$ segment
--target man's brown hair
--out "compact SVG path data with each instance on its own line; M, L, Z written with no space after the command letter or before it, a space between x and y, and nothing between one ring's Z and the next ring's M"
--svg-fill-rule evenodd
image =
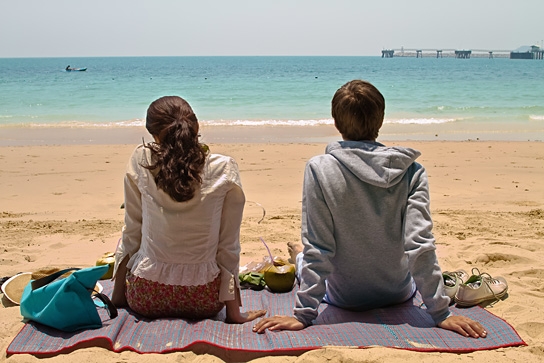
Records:
M337 90L332 100L332 115L336 127L344 139L356 141L363 140L375 140L383 123L385 108L385 99L378 89L368 82L361 80L354 80L345 84Z

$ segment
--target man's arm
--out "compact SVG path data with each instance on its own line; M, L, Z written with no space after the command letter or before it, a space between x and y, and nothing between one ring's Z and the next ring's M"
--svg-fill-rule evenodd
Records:
M464 336L476 338L488 336L485 328L479 323L463 316L452 316L449 310L449 298L444 296L442 274L435 251L435 240L431 230L433 225L430 213L430 202L427 176L424 168L417 163L417 168L411 180L411 191L406 208L404 232L405 238L405 249L410 261L410 270L423 299L429 313L439 327L448 330L454 331Z
M333 220L323 194L319 181L320 168L310 160L306 166L304 177L302 205L302 242L304 246L302 268L299 272L300 278L300 288L296 296L296 304L294 310L294 317L284 316L276 316L264 319L258 322L253 329L255 332L262 333L267 329L272 330L300 330L311 324L318 314L318 308L326 292L325 280L332 270L331 258L335 255L336 247L334 237L334 227Z

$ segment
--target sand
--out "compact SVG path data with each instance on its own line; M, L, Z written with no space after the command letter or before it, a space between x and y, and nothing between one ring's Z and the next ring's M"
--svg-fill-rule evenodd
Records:
M476 352L467 354L421 353L385 348L354 349L328 348L308 352L299 356L261 357L247 356L237 360L256 362L433 362L477 361L482 362L530 362L544 360L544 159L544 144L540 142L516 141L381 141L387 144L410 146L423 152L419 160L428 170L438 255L443 270L478 268L495 276L505 276L510 288L508 297L488 310L509 322L529 346ZM125 165L136 143L119 138L88 139L75 132L81 139L71 142L60 137L40 142L13 142L8 146L0 146L0 277L49 266L90 266L104 253L115 249L123 222L123 197L122 182ZM212 151L233 156L238 161L247 201L241 230L242 264L263 258L265 252L258 237L263 237L271 247L274 254L287 257L286 242L299 240L302 177L305 163L310 157L323 152L326 140L337 138L331 133L308 142L292 136L286 143L256 138L231 143L218 137L207 140ZM56 362L106 362L110 361L153 362L217 362L233 360L229 356L213 352L182 352L160 355L141 355L131 352L115 353L95 346L42 360ZM39 359L30 355L6 356L5 350L23 325L18 309L3 297L0 309L0 359L9 362L31 362Z

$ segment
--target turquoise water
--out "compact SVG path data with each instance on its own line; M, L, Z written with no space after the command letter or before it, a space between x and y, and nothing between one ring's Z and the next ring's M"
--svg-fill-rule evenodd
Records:
M516 125L544 122L544 61L476 58L463 60L451 58L400 58L384 59L380 57L135 57L131 58L50 58L0 59L0 126L44 126L67 125L86 126L93 125L108 126L141 125L149 102L163 95L174 94L187 98L201 121L211 125L237 124L246 125L274 124L309 125L331 123L330 101L337 88L347 81L358 78L369 80L381 90L386 99L386 122L409 124L458 124L460 128L471 124L500 123ZM86 72L64 72L66 65L88 68Z

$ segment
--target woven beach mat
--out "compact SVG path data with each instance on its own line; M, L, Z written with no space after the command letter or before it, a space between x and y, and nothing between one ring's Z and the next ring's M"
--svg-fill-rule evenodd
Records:
M253 322L240 325L225 323L224 309L216 318L199 321L191 321L180 319L164 319L148 320L126 309L119 309L119 317L109 321L105 312L101 312L104 323L102 328L71 333L62 332L28 321L7 348L7 355L25 353L40 356L49 356L91 346L100 346L116 352L129 350L140 353L162 353L191 350L208 352L212 349L229 353L256 353L256 356L297 354L327 346L363 347L380 346L417 351L436 352L454 352L458 353L526 345L514 329L508 323L479 306L460 309L452 307L453 314L466 316L482 323L488 332L487 339L465 338L456 333L437 328L426 311L420 296L416 294L414 298L400 305L363 312L351 312L325 304L321 304L319 316L314 325L300 331L282 331L257 334L252 331ZM242 290L242 301L246 310L266 309L269 315L292 315L296 289L289 293L275 294L265 290L260 291ZM103 281L104 293L111 294L112 285L110 281Z

